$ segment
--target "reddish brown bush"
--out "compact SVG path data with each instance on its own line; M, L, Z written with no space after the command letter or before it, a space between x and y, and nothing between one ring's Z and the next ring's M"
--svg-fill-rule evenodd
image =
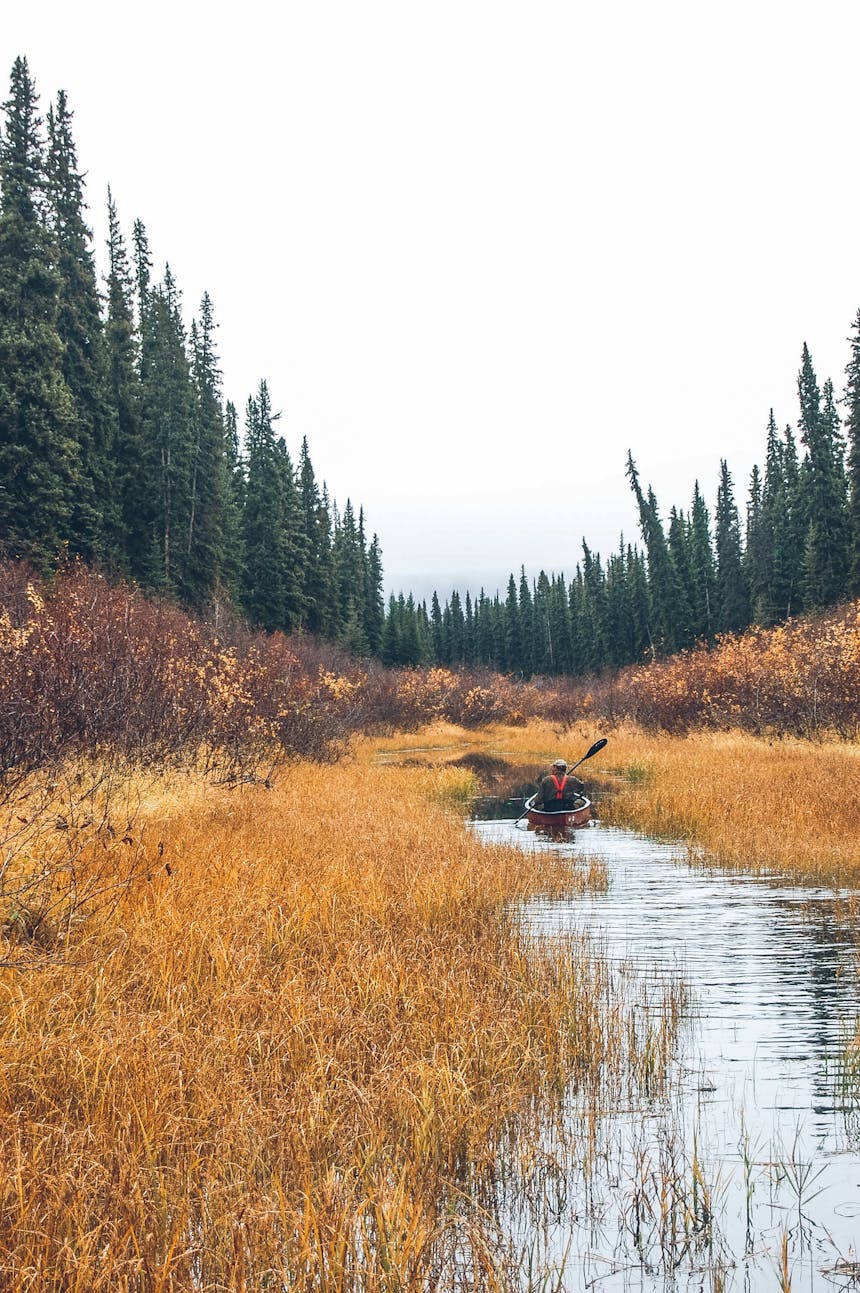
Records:
M325 668L319 652L300 638L248 633L237 627L223 634L174 607L112 583L75 563L62 570L49 589L17 563L0 563L0 777L41 766L69 753L97 754L107 749L148 764L205 755L222 763L226 775L250 761L293 755L317 758L332 754L356 726L355 696L363 676L353 661L350 670Z
M579 681L550 698L548 713L558 720L571 722L593 713L607 721L631 719L645 727L683 733L694 728L741 729L757 733L819 737L828 733L855 740L860 730L860 601L817 616L798 619L772 629L753 629L741 636L726 636L710 647L702 646L662 661L632 667L610 676Z
M21 564L0 562L0 780L73 754L116 753L150 765L202 757L226 778L293 756L324 758L337 754L352 731L384 728L409 730L438 719L475 727L492 722L519 723L536 716L567 726L579 721L632 719L646 726L681 732L699 726L809 735L831 732L850 737L857 735L860 686L860 602L823 616L725 639L669 659L594 679L520 681L487 672L456 672L446 668L387 670L304 635L256 634L222 615L217 626L196 620L176 607L115 584L73 562L47 587Z

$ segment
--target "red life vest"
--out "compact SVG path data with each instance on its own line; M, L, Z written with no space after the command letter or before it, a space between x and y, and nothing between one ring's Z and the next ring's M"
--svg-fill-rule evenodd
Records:
M551 777L556 789L555 799L558 801L562 800L564 787L567 781L567 774L563 775L560 782L554 773L551 773Z

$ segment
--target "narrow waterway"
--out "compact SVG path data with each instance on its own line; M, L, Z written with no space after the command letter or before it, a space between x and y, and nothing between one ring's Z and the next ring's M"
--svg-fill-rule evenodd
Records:
M561 843L515 827L513 819L478 818L470 825L483 838L563 851L575 866L589 856L603 860L609 877L606 892L529 904L523 915L530 928L547 935L588 929L599 954L647 979L662 975L680 978L688 985L691 1013L667 1097L660 1105L616 1112L607 1121L603 1180L570 1180L564 1207L542 1217L533 1211L517 1241L528 1249L529 1287L594 1290L809 1290L860 1289L860 1055L846 1061L846 1043L860 1012L856 945L835 893L717 871L685 860L684 849L596 823Z

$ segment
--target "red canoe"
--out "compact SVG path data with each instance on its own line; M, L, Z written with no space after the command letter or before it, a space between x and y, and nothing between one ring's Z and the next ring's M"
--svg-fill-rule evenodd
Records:
M588 825L591 817L591 801L585 798L581 798L575 807L558 811L543 811L532 807L534 796L526 802L526 816L529 827L561 831Z

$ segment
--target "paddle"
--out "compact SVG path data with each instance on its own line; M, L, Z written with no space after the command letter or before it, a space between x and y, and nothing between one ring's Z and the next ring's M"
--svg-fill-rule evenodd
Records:
M580 760L567 770L568 775L583 762L592 757L606 746L608 738L601 738L594 743Z
M589 749L586 754L568 769L566 775L570 775L580 764L591 758L606 746L608 738L599 738ZM517 825L520 820L527 815L528 808L515 820L514 825Z

